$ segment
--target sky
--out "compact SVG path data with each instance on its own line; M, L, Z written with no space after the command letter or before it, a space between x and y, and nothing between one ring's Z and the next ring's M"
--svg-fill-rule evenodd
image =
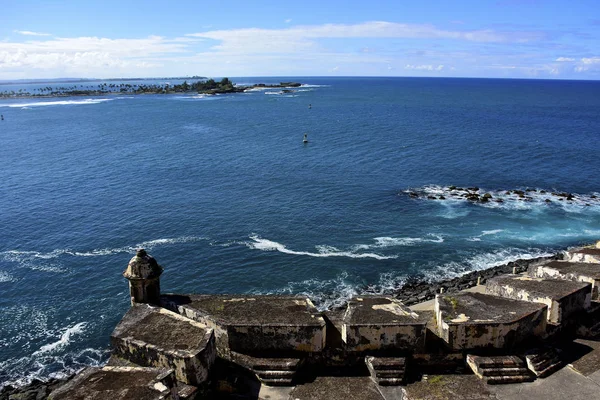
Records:
M399 76L571 79L600 80L600 0L431 0L373 0L369 1L339 0L219 0L179 0L170 2L147 0L43 0L1 0L0 5L0 80L73 77L102 78L200 76L215 77L274 76Z

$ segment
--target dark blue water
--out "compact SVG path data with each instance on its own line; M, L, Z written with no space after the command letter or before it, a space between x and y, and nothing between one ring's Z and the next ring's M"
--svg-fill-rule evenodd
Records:
M0 161L0 384L46 376L106 361L109 334L129 306L127 283L121 274L137 247L145 247L165 269L161 283L164 292L306 293L323 309L360 292L386 293L401 287L407 277L436 280L522 258L534 257L600 238L600 207L598 181L600 165L600 82L393 78L237 78L238 83L298 81L308 84L290 94L272 90L211 97L178 95L145 95L125 97L2 100L0 104ZM505 201L475 204L452 197L447 185L475 186ZM527 201L505 194L506 189L536 189ZM574 201L560 201L551 191L574 193ZM426 196L444 194L447 200L426 200ZM408 196L409 189L423 195L417 199ZM303 133L308 133L309 144L302 144Z

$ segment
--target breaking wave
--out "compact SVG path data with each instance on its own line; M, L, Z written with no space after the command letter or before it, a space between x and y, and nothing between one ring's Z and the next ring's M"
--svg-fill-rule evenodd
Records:
M64 256L81 257L98 257L124 253L130 254L135 252L138 248L144 248L149 251L157 247L177 244L198 242L207 240L208 238L200 236L183 236L174 238L163 238L145 241L136 244L132 246L127 246L111 248L95 249L88 251L79 251L68 249L57 249L47 252L11 250L0 252L0 260L4 261L17 263L22 267L34 270L57 273L64 273L69 271L62 266L59 259ZM0 271L0 282L3 281L3 275Z
M58 340L52 343L47 344L42 346L39 350L33 353L34 356L38 354L51 352L62 348L69 344L72 336L83 333L85 328L87 324L84 322L80 322L73 326L66 329Z
M244 244L251 249L254 249L264 251L277 251L285 254L315 257L338 257L361 258L371 258L379 260L393 259L398 257L396 255L386 256L374 253L361 253L357 252L358 248L350 250L341 250L333 246L321 245L315 246L317 252L297 251L289 249L284 245L280 243L266 239L261 238L256 235L250 236L251 242L245 242Z
M82 105L97 104L105 102L115 100L113 99L85 99L81 100L71 100L49 101L45 101L25 103L18 103L12 104L0 105L0 107L18 108L33 107L51 106L66 105Z

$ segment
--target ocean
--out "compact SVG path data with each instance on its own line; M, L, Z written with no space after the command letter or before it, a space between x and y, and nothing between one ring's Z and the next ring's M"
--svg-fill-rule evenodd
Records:
M121 275L136 248L143 247L165 268L161 281L162 292L205 293L301 294L309 296L321 310L339 305L353 295L368 293L387 294L399 290L407 279L435 281L519 259L548 255L568 247L600 240L600 82L480 79L283 77L279 78L230 78L239 84L297 81L304 85L288 93L274 88L227 95L148 95L0 100L0 188L0 386L23 384L34 378L58 377L89 365L101 365L109 356L109 335L129 305L128 283ZM470 202L448 187L476 187L493 197L488 203ZM572 193L571 201L555 193ZM509 190L524 190L522 197Z

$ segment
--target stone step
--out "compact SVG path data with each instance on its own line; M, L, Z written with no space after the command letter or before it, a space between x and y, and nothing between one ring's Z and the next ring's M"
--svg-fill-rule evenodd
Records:
M252 363L251 368L255 370L281 370L296 371L301 363L301 359L287 358L254 358Z
M402 357L381 357L367 356L365 359L365 363L370 373L372 380L376 383L383 386L390 386L399 385L403 382L405 373L406 359Z
M524 361L516 356L508 356L486 357L468 354L466 360L468 365L479 378L490 384L498 384L513 383L533 381L536 377L530 373Z
M261 357L252 356L231 351L231 360L253 372L262 383L271 386L291 386L297 372L303 363L305 359L295 358L283 358Z
M486 284L486 293L489 294L517 300L546 304L548 307L548 322L559 324L565 322L568 318L589 308L591 300L591 284L584 282L568 282L563 280L551 279L547 279L522 275L505 275L488 280Z
M493 376L483 380L489 384L505 384L516 383L531 382L535 380L535 377L528 373L523 375L503 376Z
M400 377L404 375L405 371L404 369L398 369L396 370L380 370L376 371L376 376L378 379L385 378L396 378Z
M383 379L378 379L377 383L382 386L397 386L402 385L402 384L404 380L403 378L381 378Z
M282 378L287 378L292 379L297 371L283 370L255 370L255 374L259 376L261 379Z
M587 263L563 261L552 261L539 265L532 265L528 271L529 276L547 279L555 279L578 282L585 282L591 284L591 299L595 300L599 299L598 292L598 287L600 284L600 265L592 263Z
M259 378L261 382L262 383L268 386L293 386L293 381L292 379L282 378L262 378L264 379Z

